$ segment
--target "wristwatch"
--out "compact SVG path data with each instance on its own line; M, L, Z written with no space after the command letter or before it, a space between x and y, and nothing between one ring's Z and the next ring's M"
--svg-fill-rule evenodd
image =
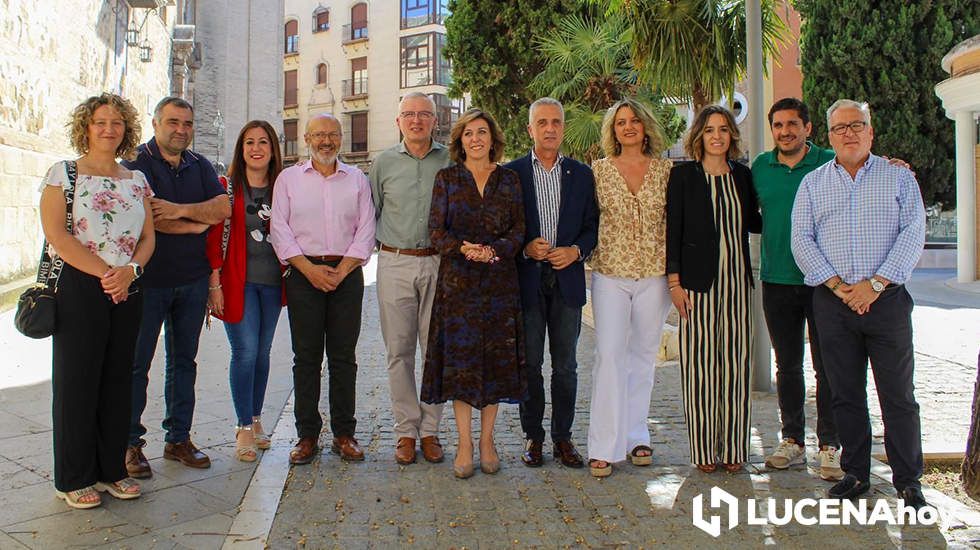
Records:
M883 291L886 287L886 284L874 277L872 277L869 281L874 292L879 293Z
M134 275L134 280L138 279L142 276L143 272L143 268L138 263L134 262L130 262L128 265L132 267Z

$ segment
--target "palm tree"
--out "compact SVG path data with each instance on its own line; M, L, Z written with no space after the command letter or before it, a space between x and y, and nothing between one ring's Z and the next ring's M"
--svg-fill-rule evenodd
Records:
M735 83L743 78L746 72L746 43L745 0L591 0L594 4L607 6L606 15L624 17L633 27L632 60L638 69L641 82L654 82L664 94L692 100L696 111L726 93L730 96ZM787 28L776 12L776 0L761 0L763 53L765 57L776 55L779 44L785 41Z
M636 83L638 75L631 63L631 49L632 33L629 23L622 17L607 17L600 14L595 16L568 15L559 20L555 34L539 39L536 47L546 59L545 69L534 78L528 88L538 95L548 95L562 101L566 112L566 124L564 146L567 153L589 162L600 156L600 129L603 116L607 108L623 97L633 96L651 107L664 127L667 143L674 143L684 128L684 122L676 113L673 107L663 105L662 97L650 87Z

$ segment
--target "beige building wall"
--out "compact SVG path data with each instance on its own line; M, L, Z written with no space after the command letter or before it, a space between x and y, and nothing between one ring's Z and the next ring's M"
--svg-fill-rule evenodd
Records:
M290 160L297 161L308 158L309 154L302 136L307 121L315 114L329 113L338 117L344 126L344 141L341 159L369 171L371 160L380 152L397 143L401 137L395 122L400 97L411 90L445 95L448 87L439 85L401 87L401 37L431 32L445 34L445 27L436 23L401 30L401 0L376 0L365 2L354 0L285 0L284 25L294 19L298 24L297 53L284 53L283 71L297 71L297 97L295 106L285 106L283 113L284 120L297 120L296 155ZM365 151L352 152L351 114L367 113L367 145ZM351 32L352 8L361 3L366 4L367 20L367 36ZM351 88L353 59L366 58L367 70L366 91L360 83ZM329 10L329 29L315 32L315 13ZM317 66L325 63L327 70L327 82L317 85Z
M177 13L176 6L164 6L155 10L131 8L124 0L59 0L57 9L44 8L35 0L5 0L0 9L0 122L0 285L31 275L36 269L42 240L37 209L40 181L50 165L59 160L76 157L67 140L65 125L72 109L87 97L106 91L117 92L130 99L142 115L144 139L152 136L151 117L155 103L170 92L171 35ZM131 26L140 27L140 43L152 48L150 62L140 61L140 48L126 45L126 31Z

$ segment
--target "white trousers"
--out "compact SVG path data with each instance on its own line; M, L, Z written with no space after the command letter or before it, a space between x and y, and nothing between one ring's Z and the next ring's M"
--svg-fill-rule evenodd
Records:
M664 275L636 280L592 273L591 295L596 337L596 358L593 372L588 443L588 458L612 462L622 461L632 449L639 445L650 446L650 437L647 425L656 360L660 346L662 330L671 304Z
M396 438L404 437L417 438L438 435L443 405L420 403L415 373L417 343L424 361L429 331L430 318L436 287L440 257L436 255L419 257L380 251L378 256L377 285L380 324L387 354L387 367L394 420L394 434Z

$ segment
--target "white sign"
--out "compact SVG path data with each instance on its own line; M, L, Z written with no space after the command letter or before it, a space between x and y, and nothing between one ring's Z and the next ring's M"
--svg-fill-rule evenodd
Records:
M793 521L801 525L839 526L844 525L873 525L881 523L889 525L936 525L943 519L941 511L932 506L925 506L917 510L904 504L902 499L897 500L894 511L886 499L875 499L872 510L868 511L868 500L861 499L857 502L847 500L806 498L798 500L769 498L764 501L766 513L760 513L757 500L753 498L746 501L746 524L759 526L766 525L785 525ZM720 510L724 504L727 508L727 530L731 530L739 524L740 499L718 487L712 487L710 491L710 508ZM694 526L714 537L721 536L722 515L712 515L706 520L704 516L703 494L698 494L692 501L692 521Z

